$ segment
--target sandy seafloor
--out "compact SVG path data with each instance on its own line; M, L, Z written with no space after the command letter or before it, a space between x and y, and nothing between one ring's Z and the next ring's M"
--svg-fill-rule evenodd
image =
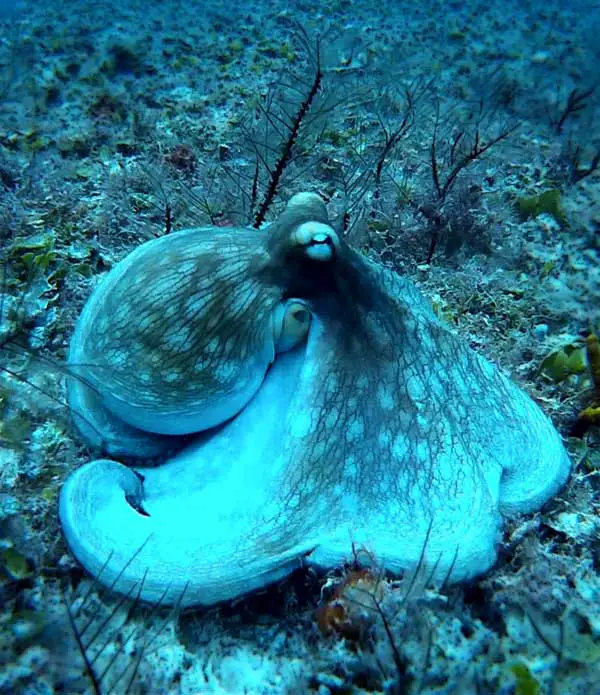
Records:
M76 623L89 649L102 693L342 694L377 693L600 693L600 528L598 427L578 439L568 437L577 414L595 400L582 338L600 328L600 170L584 176L600 149L600 6L593 2L349 2L189 2L27 2L0 6L0 239L4 272L1 329L0 428L0 693L93 693L66 611L85 601ZM323 633L315 616L343 575L340 569L327 579L301 572L279 585L231 605L174 616L131 607L93 586L67 551L57 521L57 494L68 472L91 457L71 427L57 362L64 358L75 319L102 274L139 243L164 233L165 201L171 206L173 230L206 224L245 224L256 152L272 161L281 140L272 132L266 147L261 108L273 94L272 114L283 105L292 116L314 75L296 22L302 27L312 48L320 31L325 86L303 127L270 217L296 191L313 190L327 198L334 222L351 206L350 242L415 281L457 333L504 369L543 406L567 441L575 466L569 485L541 513L507 522L498 567L472 584L440 592L420 587L404 602L407 580L381 584L395 645L372 610L356 616L362 638ZM519 126L460 174L443 204L444 222L431 264L426 263L433 226L416 208L439 205L431 175L431 144L437 112L440 174L451 172L449 144L461 129L467 142L479 122L482 140ZM406 89L416 96L410 127L386 159L379 199L364 172L372 172L386 138L406 114ZM577 109L564 115L569 95L579 98ZM15 341L41 357L14 348Z

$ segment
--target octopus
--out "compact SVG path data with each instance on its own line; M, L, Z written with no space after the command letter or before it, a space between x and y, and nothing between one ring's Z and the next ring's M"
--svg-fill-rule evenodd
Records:
M331 226L324 202L313 192L293 195L279 218L261 230L208 227L177 232L143 243L110 270L89 298L76 324L68 355L68 400L80 437L102 457L74 469L61 487L59 518L69 549L88 572L115 592L162 604L208 605L242 596L281 579L303 565L328 570L351 559L354 548L363 548L389 573L413 570L422 563L441 581L462 582L489 571L495 562L506 518L538 510L565 485L572 466L559 433L535 402L500 370L441 322L415 284L357 251Z

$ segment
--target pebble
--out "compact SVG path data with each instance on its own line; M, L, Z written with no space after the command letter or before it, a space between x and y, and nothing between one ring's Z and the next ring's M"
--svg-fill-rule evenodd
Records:
M541 341L545 340L549 333L549 328L548 324L543 323L533 326L533 332L536 339L541 342Z

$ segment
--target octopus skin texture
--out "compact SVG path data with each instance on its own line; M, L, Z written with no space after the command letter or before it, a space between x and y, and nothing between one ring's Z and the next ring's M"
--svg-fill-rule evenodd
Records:
M460 583L487 571L495 561L505 517L538 510L566 483L571 465L560 436L542 410L504 374L440 322L416 286L353 249L330 225L324 203L313 193L295 195L279 218L263 230L203 227L179 232L144 243L115 266L100 282L82 311L70 345L68 399L79 434L104 456L72 471L60 491L59 514L64 536L75 557L98 581L121 593L164 604L206 605L238 597L282 578L303 564L327 569L352 559L352 547L364 548L390 573L414 569L421 560L435 577Z

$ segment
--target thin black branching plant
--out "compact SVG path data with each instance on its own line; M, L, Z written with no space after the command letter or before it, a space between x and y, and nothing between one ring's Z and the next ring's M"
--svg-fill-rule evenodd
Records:
M427 531L416 567L408 576L408 584L402 591L401 597L391 613L383 604L384 593L381 588L385 579L385 571L368 551L357 549L353 544L354 567L362 566L360 556L366 552L373 579L368 588L354 586L354 594L363 595L363 600L353 597L346 600L376 614L381 625L392 654L395 674L394 693L400 694L408 692L408 688L413 680L408 671L409 664L400 646L401 635L396 634L394 626L400 613L405 610L409 604L417 599L417 594L427 587L432 587L441 556L427 572L425 556L432 529L431 523ZM425 647L416 688L413 692L420 693L424 687L431 658L432 640L432 631L428 629L425 643ZM450 580L458 554L458 548L438 590L441 594L445 590ZM385 674L383 665L379 664L380 670Z
M107 613L103 614L106 608L103 602L94 601L94 596L100 587L100 580L111 559L110 554L97 576L91 580L87 589L80 594L60 589L71 628L83 663L84 673L92 687L94 695L130 695L138 679L139 670L144 656L164 631L169 622L178 616L187 589L186 585L172 608L164 611L164 600L170 587L166 587L156 603L150 605L146 612L131 628L126 636L122 636L129 625L132 616L138 613L142 605L140 598L147 575L148 569L139 582L134 582L127 592L121 595ZM145 542L140 547L123 567L107 588L112 593L116 585L129 565L143 549ZM162 614L155 629L150 628L146 625ZM112 650L108 647L116 643L119 648ZM135 641L141 638L141 644L133 646ZM132 645L131 654L126 651Z
M398 195L429 223L430 241L425 263L431 263L439 241L441 237L451 224L449 213L457 184L469 168L483 160L490 151L513 135L521 123L502 124L494 135L487 135L485 125L493 114L488 111L484 98L480 98L476 106L466 119L458 119L453 127L452 113L443 113L438 99L435 105L431 137L427 158L431 181L431 194L428 200L420 202L408 193L405 186L397 185ZM450 127L451 135L444 135Z
M593 94L595 87L590 88L582 91L576 88L572 89L568 96L565 104L559 113L554 123L555 134L559 135L562 134L566 121L574 117L578 113L584 110L587 106L588 100Z

